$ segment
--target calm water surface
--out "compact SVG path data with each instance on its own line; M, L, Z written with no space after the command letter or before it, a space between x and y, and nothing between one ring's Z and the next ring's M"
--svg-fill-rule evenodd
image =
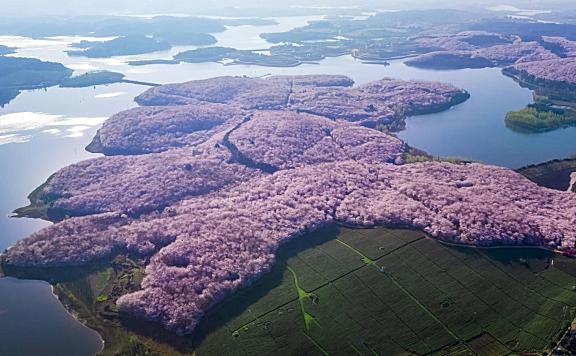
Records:
M159 83L178 82L224 75L309 74L342 74L350 76L359 84L386 77L428 80L447 82L468 90L473 97L468 101L444 113L408 118L406 130L398 135L410 144L435 155L464 157L493 164L515 167L567 156L576 152L576 127L543 134L529 135L515 133L504 127L504 116L506 112L524 107L532 101L532 94L501 74L499 69L440 71L421 70L408 67L396 60L389 66L363 64L348 56L323 60L319 65L309 64L293 68L272 68L248 66L223 66L217 63L166 65L131 67L126 64L128 60L159 58L167 59L185 47L147 55L106 59L69 58L63 52L67 45L78 38L59 38L46 41L3 37L0 43L24 46L17 55L34 57L61 62L80 72L98 69L114 70L125 73L129 79ZM0 249L4 249L48 224L38 220L7 218L13 209L27 204L26 196L52 173L69 164L97 156L83 151L100 124L111 114L133 106L132 98L147 88L125 84L116 84L104 87L81 89L52 89L23 93L0 111ZM0 355L92 355L101 349L101 341L98 335L72 318L54 297L48 283L0 278ZM243 48L262 48L269 46L257 36L261 32L283 31L316 18L289 18L280 20L280 25L263 27L240 26L218 35L219 44Z

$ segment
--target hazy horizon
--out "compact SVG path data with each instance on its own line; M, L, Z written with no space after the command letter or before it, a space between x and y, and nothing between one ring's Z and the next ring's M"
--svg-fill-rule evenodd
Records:
M490 6L505 5L526 9L552 10L573 5L573 2L565 0L554 0L550 1L538 0L483 0L475 1L435 0L368 0L364 1L354 0L317 0L311 1L293 0L288 7L284 1L247 0L240 2L236 0L204 0L201 5L184 0L159 1L143 0L125 0L121 1L107 0L60 0L58 6L42 0L5 0L0 11L0 17L64 15L72 16L83 15L109 15L147 13L182 13L203 15L207 13L214 14L216 9L233 7L244 8L266 9L275 8L314 7L351 7L389 9L397 10L402 9L454 8L463 9L482 9Z

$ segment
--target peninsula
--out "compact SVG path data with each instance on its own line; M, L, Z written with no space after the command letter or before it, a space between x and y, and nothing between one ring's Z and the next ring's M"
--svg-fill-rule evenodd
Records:
M142 106L116 115L106 122L89 148L107 155L73 165L56 173L35 195L35 204L43 204L47 210L57 211L63 220L15 244L1 258L5 269L81 266L124 253L146 256L146 273L139 289L117 298L119 311L154 321L179 334L192 333L207 310L233 292L248 286L271 270L278 247L332 222L356 227L399 226L420 230L442 241L467 245L547 246L551 249L572 249L576 240L575 220L576 197L570 193L543 189L512 170L479 164L458 164L435 162L405 164L408 148L400 139L370 128L378 124L388 125L399 119L398 113L417 114L445 109L466 99L466 92L448 85L425 82L408 82L386 79L355 88L347 77L333 76L268 77L267 78L227 77L154 87L135 99Z

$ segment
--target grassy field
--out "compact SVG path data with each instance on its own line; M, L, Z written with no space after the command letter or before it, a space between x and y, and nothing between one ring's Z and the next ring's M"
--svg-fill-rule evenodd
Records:
M445 246L419 232L379 228L360 230L332 226L295 240L282 247L275 268L256 284L231 296L208 312L194 335L183 338L164 332L155 324L127 319L114 312L114 300L124 291L132 289L141 278L141 270L130 260L115 261L112 266L74 281L67 281L56 284L55 292L90 325L101 332L106 340L105 354L220 355L398 355L403 354L500 355L522 353L540 353L548 349L570 324L576 313L576 260L556 255L544 250L521 248L478 249Z
M204 322L216 326L199 344L197 355L218 353L235 354L315 354L345 355L350 354L373 355L446 353L489 355L525 352L540 352L547 349L573 319L576 305L576 263L572 260L536 249L497 249L487 250L447 247L417 232L383 229L363 230L341 229L337 231L325 231L294 243L282 250L277 277L269 276L258 284L255 298L253 290L242 291L211 311ZM313 246L301 248L314 240Z

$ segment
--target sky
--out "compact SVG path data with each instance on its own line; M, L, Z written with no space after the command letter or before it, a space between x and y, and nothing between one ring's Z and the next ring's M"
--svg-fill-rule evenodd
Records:
M177 12L192 13L199 13L223 7L276 8L285 6L287 2L291 6L362 6L389 9L416 8L459 8L482 7L497 5L509 5L529 9L556 9L566 7L575 7L574 0L292 0L288 2L281 0L141 0L1 0L0 17L28 15L32 16L45 15L76 15L134 13L173 13Z

